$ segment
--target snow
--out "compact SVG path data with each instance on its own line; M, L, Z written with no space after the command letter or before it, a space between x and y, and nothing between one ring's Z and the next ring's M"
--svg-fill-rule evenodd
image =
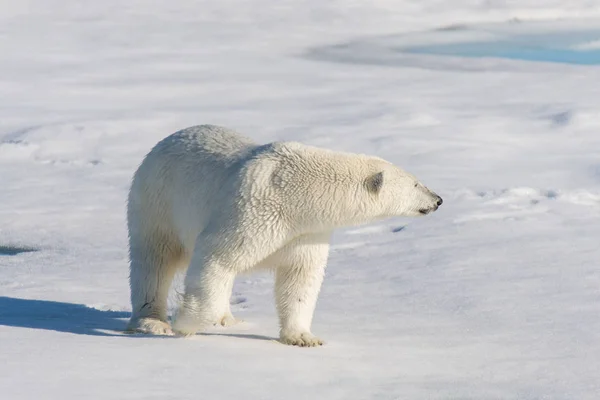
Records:
M0 10L0 203L0 391L2 399L152 399L156 398L389 399L597 399L600 392L600 273L597 268L600 257L600 67L488 58L467 58L391 52L395 41L452 26L466 26L472 40L485 40L481 27L493 23L503 35L532 33L542 24L548 32L588 31L600 25L600 3L588 0L516 1L279 1L118 1L88 2L34 0L2 3ZM189 339L121 335L130 311L124 206L130 178L145 153L161 138L181 128L203 122L231 127L260 141L293 140L334 149L376 154L404 167L445 198L444 205L433 215L417 219L400 219L337 231L312 330L327 342L314 350L279 345L271 275L254 274L238 278L232 299L232 312L246 322L232 328L215 328Z

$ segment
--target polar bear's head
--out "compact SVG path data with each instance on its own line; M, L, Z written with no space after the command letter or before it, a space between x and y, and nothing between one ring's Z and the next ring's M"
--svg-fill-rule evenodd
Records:
M442 198L418 181L416 177L400 168L386 162L384 163L377 163L380 171L371 174L364 180L364 186L373 198L373 202L379 206L383 217L390 216L423 216L437 210L443 202Z
M384 159L368 155L333 151L291 142L272 144L273 156L269 156L273 162L270 183L275 191L269 191L269 196L277 196L282 205L282 213L301 231L314 231L361 224L396 216L422 216L437 210L442 203L441 197L427 188L412 175Z

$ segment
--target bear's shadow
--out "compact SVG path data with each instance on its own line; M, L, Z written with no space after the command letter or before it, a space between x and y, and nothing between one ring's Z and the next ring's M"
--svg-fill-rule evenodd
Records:
M0 326L46 330L75 334L99 336L121 336L135 338L170 338L163 336L155 336L140 334L124 334L124 330L131 313L123 311L100 310L80 304L51 301L16 298L0 296ZM199 335L208 336L219 336L272 341L276 339L270 337L258 335L238 333L212 333L206 332Z
M15 298L0 296L0 325L15 327L47 330L77 334L103 336L116 336L123 332L127 320L130 316L130 312L118 311L105 311L92 308L79 304L50 301ZM114 331L116 333L103 332L103 330Z

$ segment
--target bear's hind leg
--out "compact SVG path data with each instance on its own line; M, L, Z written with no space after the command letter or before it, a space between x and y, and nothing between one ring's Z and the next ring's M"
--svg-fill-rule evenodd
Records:
M132 315L126 331L158 335L174 335L168 321L167 310L168 293L175 274L187 261L185 251L178 243L161 236L161 240L156 242L152 245L140 245L135 243L131 244L130 282L131 292Z
M280 264L276 270L275 292L277 308L281 326L280 341L285 344L307 347L323 345L323 341L311 333L311 326L317 299L323 279L328 255L330 233L323 233L304 236L289 244L277 253Z

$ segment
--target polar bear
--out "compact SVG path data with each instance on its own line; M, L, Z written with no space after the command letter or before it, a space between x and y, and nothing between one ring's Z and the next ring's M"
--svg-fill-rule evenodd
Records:
M407 172L378 157L325 150L293 142L277 142L259 145L229 129L212 125L200 125L181 130L160 141L147 155L134 175L128 199L127 212L129 237L132 316L127 331L161 335L191 335L213 324L229 325L235 323L229 302L236 274L259 268L271 268L275 275L275 296L280 325L280 342L300 346L317 346L324 342L311 333L311 324L327 261L331 232L337 228L360 224L395 216L420 216L436 211L443 200ZM167 315L167 297L175 272L186 271L183 297L171 327Z

